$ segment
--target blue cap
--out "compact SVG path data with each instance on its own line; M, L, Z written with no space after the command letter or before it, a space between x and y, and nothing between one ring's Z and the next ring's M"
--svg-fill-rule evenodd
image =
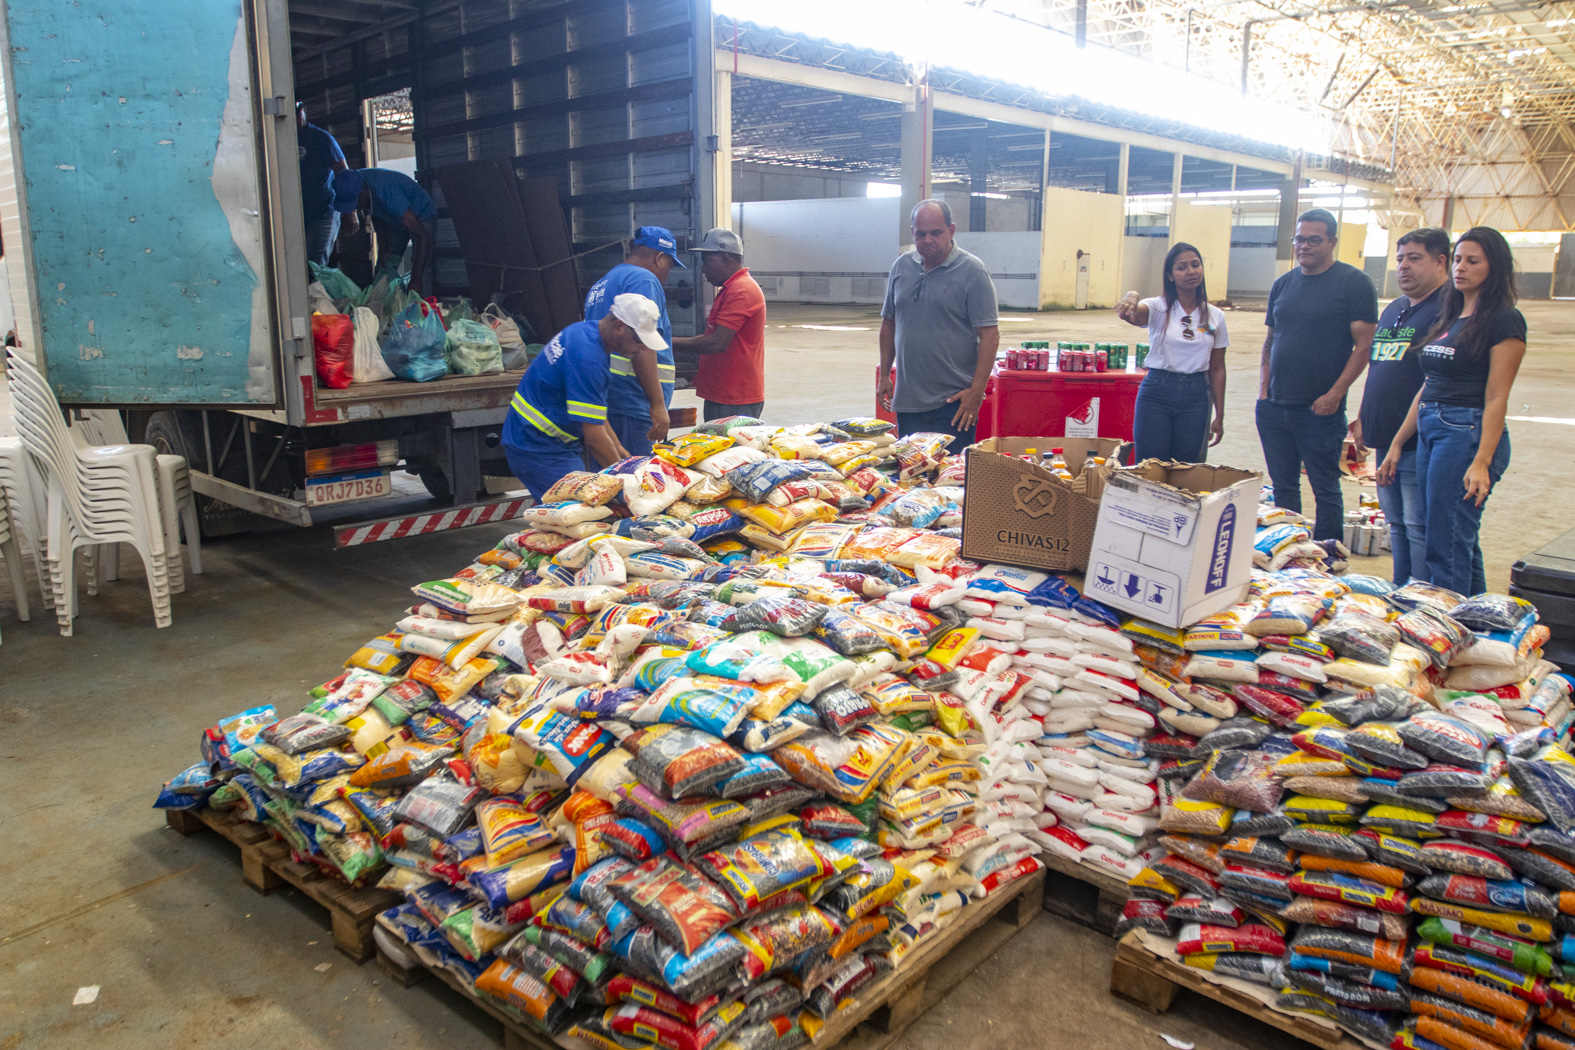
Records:
M671 256L678 267L687 268L677 254L676 240L670 230L657 226L643 226L637 229L633 242L634 245L648 247Z
M333 186L334 196L333 209L338 212L347 213L356 210L361 192L365 184L365 178L358 169L349 169L341 172L335 172L333 176Z

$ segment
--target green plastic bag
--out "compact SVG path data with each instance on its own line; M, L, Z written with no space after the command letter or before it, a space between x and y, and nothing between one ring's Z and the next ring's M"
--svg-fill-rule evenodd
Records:
M361 288L341 271L335 268L322 266L309 262L309 266L314 280L322 284L327 293L341 309L361 294Z
M465 319L453 320L451 315L445 346L449 374L474 375L503 371L502 350L496 334L486 323Z
M445 319L450 325L459 320L476 320L476 315L468 299L460 298L455 305L447 313Z

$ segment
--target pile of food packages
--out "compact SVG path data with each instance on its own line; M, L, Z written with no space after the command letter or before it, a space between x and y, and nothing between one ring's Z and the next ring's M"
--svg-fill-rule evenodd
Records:
M1569 1050L1575 1046L1575 760L1569 749L1572 679L1540 656L1549 633L1528 601L1499 594L1464 596L1419 581L1398 587L1377 578L1293 572L1258 579L1247 600L1188 629L1133 636L1128 682L1161 706L1140 750L1157 778L1159 809L1118 830L1138 846L1120 930L1142 929L1146 943L1203 970L1264 985L1280 1009L1320 1015L1370 1044L1417 1050ZM1054 782L1077 770L1105 785L1103 761L1078 760L1076 752L1044 764ZM1063 786L1051 805L1075 813L1088 797ZM1258 534L1258 557L1273 546L1267 528Z
M1478 599L1505 627L1447 620L1442 593L1329 574L1345 566L1342 545L1314 543L1291 515L1261 507L1251 597L1215 619L1180 632L1129 618L1083 596L1067 577L960 557L965 468L942 433L893 437L891 424L863 417L785 428L733 416L601 471L568 474L500 543L450 578L422 583L394 629L366 642L296 715L256 707L204 730L201 761L170 781L156 804L219 809L267 825L301 859L353 884L389 887L407 900L379 917L378 942L451 974L476 993L576 1045L774 1050L814 1039L834 1013L1000 890L1036 873L1045 850L1147 885L1128 920L1175 933L1185 892L1163 866L1183 862L1206 878L1207 928L1286 930L1268 891L1229 891L1210 867L1233 837L1292 830L1282 809L1234 804L1239 820L1279 818L1286 827L1235 826L1221 802L1197 803L1220 824L1173 829L1185 781L1237 783L1245 774L1202 755L1249 756L1253 772L1296 750L1287 740L1310 711L1407 699L1420 690L1430 653L1497 674L1507 649L1519 683L1538 677L1530 612L1508 599ZM1354 827L1322 813L1319 825L1349 839ZM1436 618L1440 638L1418 649L1415 636ZM1525 719L1538 688L1505 717Z

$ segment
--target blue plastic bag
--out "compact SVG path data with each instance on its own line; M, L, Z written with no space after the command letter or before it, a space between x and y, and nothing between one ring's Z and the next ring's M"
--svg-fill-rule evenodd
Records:
M418 301L412 304L394 319L382 347L384 361L397 378L415 382L426 382L443 378L448 370L445 349L446 333L435 311L427 312Z

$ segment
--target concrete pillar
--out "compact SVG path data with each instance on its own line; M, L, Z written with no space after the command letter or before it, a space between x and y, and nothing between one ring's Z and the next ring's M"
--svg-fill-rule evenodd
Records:
M1128 196L1130 159L1130 144L1123 142L1118 146L1117 175L1114 191L1121 201L1120 229L1117 244L1116 272L1120 283L1122 296L1131 288L1127 279L1125 263L1126 253L1126 221L1125 210Z
M987 198L982 195L988 191L988 129L982 129L971 135L969 164L970 172L970 192L969 231L980 232L987 230Z
M1180 198L1181 193L1183 164L1184 158L1182 153L1178 151L1173 154L1172 191L1172 196L1169 226L1169 243L1174 244L1177 239L1177 219L1180 212L1181 203Z
M730 70L717 70L715 74L715 89L713 109L713 132L716 137L713 156L714 178L714 213L708 222L707 229L719 226L732 228L733 168L731 148L731 100L732 74Z
M898 220L898 246L909 246L912 242L910 215L917 203L931 195L931 159L933 151L933 112L930 106L926 82L922 79L913 85L912 99L904 102L900 122L902 194Z
M1455 206L1457 199L1452 193L1444 198L1441 226L1453 239L1454 231Z
M1275 277L1289 271L1294 262L1294 254L1291 240L1294 234L1296 218L1299 213L1299 196L1301 165L1299 156L1290 179L1284 180L1280 189L1279 218L1276 243L1276 254Z

